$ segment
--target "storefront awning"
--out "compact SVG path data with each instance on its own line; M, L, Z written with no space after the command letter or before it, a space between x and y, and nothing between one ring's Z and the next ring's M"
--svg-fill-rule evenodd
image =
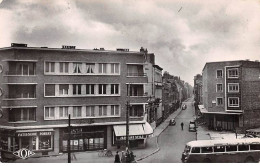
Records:
M48 131L55 131L52 129L36 129L32 130L17 130L16 133L30 132L35 132Z
M130 137L132 135L149 135L153 134L153 130L149 123L145 122L147 123L141 124L129 124L129 133ZM117 137L120 136L126 136L126 125L115 125L113 126L115 134Z

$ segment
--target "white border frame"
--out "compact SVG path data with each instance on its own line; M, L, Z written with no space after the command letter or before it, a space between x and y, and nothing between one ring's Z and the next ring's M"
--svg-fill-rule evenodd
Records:
M237 67L233 67L235 68L231 68L227 69L227 78L239 78L239 68ZM229 73L230 70L237 70L238 75L236 76L230 76Z
M224 77L223 69L217 69L216 72L216 78L219 79ZM218 71L222 71L222 76L220 77L218 77L217 73Z
M228 97L228 107L234 107L235 108L240 107L239 102L239 97ZM236 106L230 106L230 100L231 98L236 99L238 99L238 105Z
M239 87L240 89L239 84L239 83L228 83L228 93L239 93ZM238 91L230 91L230 87L229 87L231 84L239 86L238 87Z

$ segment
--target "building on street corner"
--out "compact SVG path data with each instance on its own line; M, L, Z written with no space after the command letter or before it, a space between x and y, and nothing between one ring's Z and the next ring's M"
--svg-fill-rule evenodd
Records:
M200 111L205 117L207 121L208 126L210 129L225 130L230 130L232 131L237 128L252 128L260 126L260 104L259 100L260 94L260 63L257 61L241 60L239 61L235 61L213 62L206 63L203 69L202 75L203 81L203 105L200 105Z
M131 107L129 111L130 123L129 130L130 138L130 147L145 147L146 140L154 131L146 121L147 116L145 110L148 98L144 92L148 79L144 71L145 57L143 52L134 52L127 49L118 49L115 51L110 51L103 48L91 50L83 49L78 49L74 46L62 46L62 48L32 47L27 47L27 44L22 44L12 43L11 47L0 48L0 105L1 109L0 126L0 137L2 150L13 152L22 148L26 148L34 151L36 155L57 154L61 152L67 152L68 138L68 115L71 114L71 125L72 125L70 142L72 151L85 151L101 149L108 149L119 146L124 146L126 134L126 104L128 99ZM130 86L129 97L127 97L128 93L128 86Z

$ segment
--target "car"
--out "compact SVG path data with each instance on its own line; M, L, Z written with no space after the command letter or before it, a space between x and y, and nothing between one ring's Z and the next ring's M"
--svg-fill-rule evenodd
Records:
M191 121L190 120L189 127L189 131L191 131L196 132L197 128L195 122Z
M171 119L169 122L170 127L171 126L176 125L176 123L175 119Z

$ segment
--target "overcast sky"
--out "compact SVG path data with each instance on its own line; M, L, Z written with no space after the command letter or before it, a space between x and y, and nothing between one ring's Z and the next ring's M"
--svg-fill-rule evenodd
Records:
M256 60L260 60L260 1L254 0L140 0L29 0L0 0L0 43L0 47L9 47L12 42L26 43L30 46L44 46L60 48L63 45L74 45L78 48L90 49L104 47L105 49L114 50L117 48L128 48L132 51L139 51L141 46L147 48L149 52L155 53L156 59L156 63L171 74L177 76L193 85L193 78L197 73L201 73L206 62L212 61L235 60L246 60L244 59Z

